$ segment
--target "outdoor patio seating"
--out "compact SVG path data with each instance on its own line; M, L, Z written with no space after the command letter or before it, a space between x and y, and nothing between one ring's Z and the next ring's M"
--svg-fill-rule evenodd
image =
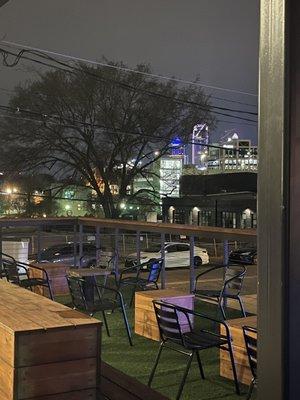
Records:
M248 357L249 363L253 378L250 385L247 397L247 400L251 400L250 399L252 395L253 389L257 384L257 329L254 328L249 326L243 326L243 331L245 342Z
M231 265L227 266L215 266L203 272L199 273L196 277L194 293L196 298L202 300L207 300L211 301L216 302L223 316L224 320L226 320L226 314L225 309L227 299L237 300L239 304L242 316L246 318L246 314L240 294L242 289L244 277L245 277L246 269L243 265ZM202 289L200 281L205 276L219 269L224 269L224 276L223 281L219 289Z
M160 301L153 301L153 303L159 328L161 340L160 347L155 362L148 381L150 387L163 349L168 348L188 356L188 361L177 393L176 400L180 398L191 364L195 355L196 355L201 378L205 380L204 372L199 353L202 350L213 348L217 348L225 350L229 352L230 356L235 385L236 393L240 394L239 386L233 353L230 332L226 323L188 309L168 303ZM215 324L220 324L225 328L226 334L221 334L207 327L208 323ZM184 317L188 324L188 329L183 328L181 321ZM199 322L202 327L198 326Z
M132 306L134 298L135 292L138 290L152 290L159 289L158 285L158 281L161 271L163 264L163 259L157 259L143 263L130 267L123 269L117 282L117 286L120 290L122 286L132 286L132 293L130 302L130 306ZM134 276L123 276L131 272L135 272ZM143 278L142 273L145 272L145 276Z
M38 267L35 265L29 264L16 260L11 256L2 252L2 271L4 271L1 277L5 276L10 283L16 284L24 288L29 289L32 291L34 287L39 286L47 288L51 299L54 300L53 296L53 292L51 286L49 276L47 272L44 268ZM42 273L42 277L30 277L29 269L33 270L37 270Z
M117 290L107 286L98 284L94 281L94 287L97 298L92 302L87 300L84 291L84 287L85 281L79 277L71 276L67 276L67 277L73 308L87 313L91 316L98 312L102 312L103 320L106 329L107 335L110 336L110 333L106 316L104 311L113 311L117 309L121 311L123 318L128 339L131 346L133 345L131 336L131 332L127 317L122 294Z

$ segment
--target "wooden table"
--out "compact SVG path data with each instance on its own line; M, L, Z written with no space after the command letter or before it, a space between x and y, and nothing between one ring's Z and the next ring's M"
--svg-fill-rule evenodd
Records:
M155 300L160 300L164 301L190 309L194 310L194 295L189 293L173 289L165 289L161 290L156 290L136 292L135 295L135 333L153 340L159 341L160 339L159 330L157 324L155 313L152 301ZM186 317L182 316L184 320L180 321L183 332L187 327L187 322Z
M68 274L70 267L64 264L60 263L33 263L32 265L46 270L48 274L52 291L54 296L57 295L65 295L69 294L68 283L67 285L66 275ZM44 296L49 297L49 292L47 288L42 286L34 286L33 291ZM44 278L42 271L33 268L29 268L29 273L31 277L38 278Z
M94 303L94 291L95 277L98 276L103 276L104 278L103 285L105 285L107 281L108 276L111 274L111 271L106 269L96 268L79 268L77 269L72 269L69 271L69 275L82 278L85 282L83 286L84 293L85 295L86 301L90 303Z
M249 385L252 379L252 374L250 368L247 354L244 340L242 327L245 326L257 327L257 316L249 316L251 317L241 318L226 321L229 327L232 336L233 344L233 349L237 371L238 379L241 382L247 385ZM229 379L233 379L231 364L229 353L223 350L220 350L220 375L224 377ZM221 333L225 335L225 330L221 327Z
M42 399L57 400L71 399L76 400L83 399L96 400L96 394L99 383L101 322L97 320L13 284L0 279L0 400Z

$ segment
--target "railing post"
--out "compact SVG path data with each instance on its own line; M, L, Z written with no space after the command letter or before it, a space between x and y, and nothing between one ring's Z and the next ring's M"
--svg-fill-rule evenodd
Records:
M136 248L137 260L137 264L140 264L140 252L141 254L140 238L141 238L140 231L137 231L136 234Z
M223 277L225 281L226 268L227 270L229 259L229 245L228 240L224 240L223 243L223 266L225 267L224 270L224 275ZM225 295L223 302L223 306L226 313L227 305L227 299ZM226 294L225 291L224 289L224 294Z
M97 225L96 228L95 238L96 252L96 261L97 265L99 264L101 255L100 244L100 226Z
M119 230L117 227L115 230L115 258L114 269L117 279L119 276Z
M73 249L74 263L74 267L78 266L77 265L77 224L74 224L73 229Z
M228 240L224 240L223 243L223 265L226 266L228 265L229 259L229 245Z
M163 263L161 273L161 288L164 289L165 289L166 283L165 263L165 233L161 233L161 257L163 261Z
M81 266L81 259L83 255L83 225L81 224L79 224L79 266Z
M194 257L194 247L195 243L194 240L194 236L190 236L190 290L191 294L194 290L195 288L195 274Z
M40 262L41 258L41 228L42 227L38 226L37 233L37 261Z

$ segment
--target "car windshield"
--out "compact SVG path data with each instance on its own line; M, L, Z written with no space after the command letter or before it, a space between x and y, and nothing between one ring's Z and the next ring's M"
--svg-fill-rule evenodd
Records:
M144 252L148 252L153 253L159 252L161 248L162 247L158 244L156 245L154 244L150 246L144 250Z

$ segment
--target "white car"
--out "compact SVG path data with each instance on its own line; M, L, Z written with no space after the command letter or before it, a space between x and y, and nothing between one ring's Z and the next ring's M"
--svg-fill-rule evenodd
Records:
M185 267L190 266L190 243L172 242L166 242L165 245L165 268ZM161 258L161 252L160 244L155 244L140 253L140 259L141 263L143 263L153 259ZM209 257L206 249L194 246L194 265L198 266L209 263ZM126 260L125 265L128 267L133 265L137 259L137 253L129 254Z

